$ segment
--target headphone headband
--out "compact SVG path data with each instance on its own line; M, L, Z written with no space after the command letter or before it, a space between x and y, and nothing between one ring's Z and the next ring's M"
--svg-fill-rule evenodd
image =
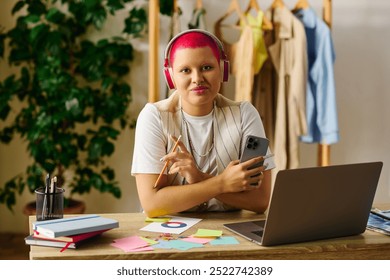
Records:
M193 32L201 33L206 35L212 38L218 46L220 54L220 59L223 60L227 60L227 57L224 50L222 42L213 34L205 30L201 29L190 29L182 32L181 32L172 38L167 45L164 55L164 67L169 67L170 65L169 57L172 45L178 38L185 34Z

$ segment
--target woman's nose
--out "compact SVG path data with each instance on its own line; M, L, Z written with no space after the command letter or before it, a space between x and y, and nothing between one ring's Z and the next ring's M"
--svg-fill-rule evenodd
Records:
M200 84L204 81L203 75L202 75L201 71L193 71L192 79L193 83Z

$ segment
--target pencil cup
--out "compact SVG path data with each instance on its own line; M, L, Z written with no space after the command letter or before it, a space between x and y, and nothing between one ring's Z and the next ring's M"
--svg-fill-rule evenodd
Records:
M56 188L56 192L45 193L45 188L39 188L35 190L36 196L36 217L37 221L56 219L64 218L63 217L64 193L64 189L60 188Z

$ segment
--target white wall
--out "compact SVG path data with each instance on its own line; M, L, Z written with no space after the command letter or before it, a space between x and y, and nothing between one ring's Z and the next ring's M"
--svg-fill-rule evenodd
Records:
M390 154L389 150L390 138L390 111L387 107L390 102L390 53L390 37L387 32L390 28L390 3L385 0L345 0L341 1L333 1L333 36L336 53L335 74L341 141L331 147L331 164L339 164L381 160L384 164L375 199L377 203L390 203ZM133 147L134 131L125 131L119 139L115 154L109 162L116 168L123 195L118 201L110 196L94 192L81 198L86 200L88 213L117 212L129 212L140 211L134 180L129 174ZM148 56L144 43L140 41L138 55L132 66L131 83L134 101L130 106L135 117L147 100L147 78ZM25 147L19 140L10 146L0 145L0 186L4 183L10 174L23 171L28 159L25 153ZM27 218L20 212L25 203L33 199L32 195L24 193L18 202L12 215L2 204L0 208L0 231L26 231ZM225 13L229 1L209 0L203 2L207 12L206 21L209 31L213 30L214 21ZM317 165L317 144L301 144L301 163L303 167ZM185 24L190 17L195 0L179 0L183 13L182 19ZM3 0L0 12L0 25L10 25L8 15L2 15L15 0ZM165 17L160 20L162 29L160 53L162 58L166 40L169 21ZM321 16L322 0L308 1ZM257 0L263 10L269 7L271 0ZM159 84L164 96L166 90L162 76ZM284 0L286 6L293 8L296 1ZM246 7L247 0L240 0L241 6ZM1 77L7 69L0 68Z
M360 0L358 1L335 1L334 20L334 37L337 56L335 71L341 140L339 144L335 145L333 152L334 163L373 161L379 160L384 162L383 168L375 200L378 203L390 201L390 125L388 121L390 117L390 113L387 107L390 102L390 55L388 51L390 47L390 39L388 32L390 25L388 14L390 10L390 3L385 0L376 1Z

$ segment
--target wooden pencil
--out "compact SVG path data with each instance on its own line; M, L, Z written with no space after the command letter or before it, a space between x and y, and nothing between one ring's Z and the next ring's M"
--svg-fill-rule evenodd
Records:
M166 161L163 168L160 173L155 183L153 188L156 188L163 174L167 168L169 163L170 162ZM175 151L176 150L178 145L181 138L181 135L180 135L177 140L175 144L170 152L170 153Z

